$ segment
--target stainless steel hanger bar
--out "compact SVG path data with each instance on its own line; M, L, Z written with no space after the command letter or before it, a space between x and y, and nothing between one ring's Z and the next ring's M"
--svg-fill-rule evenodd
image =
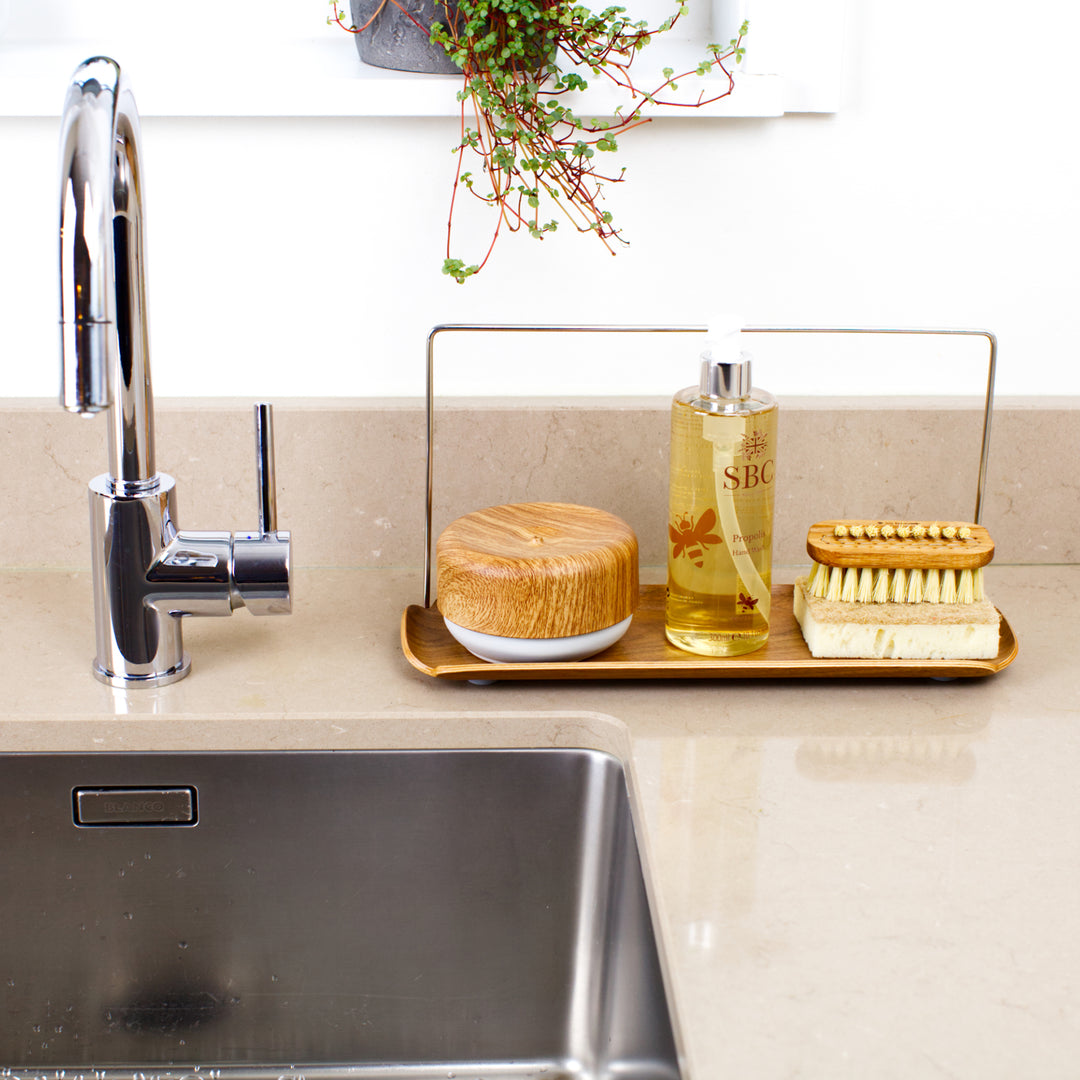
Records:
M427 340L426 385L426 455L424 607L431 606L432 538L432 511L434 476L434 368L436 338L445 333L596 333L607 334L630 333L706 333L707 327L702 325L530 324L451 323L436 325L429 333ZM988 364L977 488L973 521L978 524L981 519L987 471L997 356L997 339L993 333L983 329L872 327L809 327L747 326L743 331L753 333L805 334L867 334L984 337L988 343Z

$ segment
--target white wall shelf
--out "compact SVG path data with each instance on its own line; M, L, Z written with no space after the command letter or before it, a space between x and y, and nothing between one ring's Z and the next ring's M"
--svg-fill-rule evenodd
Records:
M221 6L219 0L187 0L180 13L171 5L146 4L144 0L31 0L10 7L7 26L0 25L0 117L58 117L70 75L80 61L100 53L114 57L129 74L142 116L247 117L433 117L458 115L457 76L408 74L370 67L360 62L352 39L342 29L328 25L317 1L261 0L255 11ZM643 90L653 90L662 83L661 68L692 71L708 56L707 41L728 39L745 17L750 20L746 64L740 65L734 94L697 110L675 107L653 109L653 114L689 117L769 117L791 112L832 112L839 109L845 0L706 0L692 0L676 28L635 57L634 77ZM621 101L593 76L588 90L575 103L580 115L604 115ZM628 10L654 27L673 12L676 0L624 0ZM727 85L723 74L683 80L678 100L689 103L703 88L707 96Z
M462 81L456 76L411 74L372 67L361 63L348 38L253 42L250 52L238 56L235 49L208 50L206 43L188 46L175 40L156 46L152 53L132 42L88 40L55 42L41 41L0 41L0 116L59 117L69 76L80 61L97 54L114 56L130 77L142 116L365 116L369 117L454 116L461 109L455 97ZM734 94L693 111L673 106L654 109L654 115L777 116L784 113L784 79L778 75L738 75ZM595 79L576 107L580 113L605 114L619 100ZM707 97L724 89L724 76L690 77L680 84L679 99L690 100L701 91ZM661 62L686 71L705 55L684 42L665 52ZM644 87L660 83L658 58L651 71L643 56L634 65Z

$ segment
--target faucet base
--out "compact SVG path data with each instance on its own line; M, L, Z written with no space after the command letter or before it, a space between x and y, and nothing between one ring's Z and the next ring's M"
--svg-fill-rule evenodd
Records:
M149 688L168 685L184 678L191 670L190 656L185 652L180 663L167 671L144 674L127 674L112 672L102 667L96 659L92 666L92 674L101 682L114 687L123 689L132 688Z
M116 494L111 476L104 474L89 482L89 498L96 637L96 653L92 669L99 679L113 686L154 686L173 681L185 675L190 664L183 648L181 619L172 613L172 605L149 575L175 535L175 486L172 477L158 473L152 489L138 496Z

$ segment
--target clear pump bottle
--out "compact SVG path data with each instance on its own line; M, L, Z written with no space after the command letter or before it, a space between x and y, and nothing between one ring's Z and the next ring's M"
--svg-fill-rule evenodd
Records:
M702 357L700 383L676 393L672 404L668 542L668 577L665 618L666 639L683 650L710 656L733 656L763 647L769 632L777 420L777 403L769 393L751 386L751 358L743 348L740 323L730 319L712 325Z

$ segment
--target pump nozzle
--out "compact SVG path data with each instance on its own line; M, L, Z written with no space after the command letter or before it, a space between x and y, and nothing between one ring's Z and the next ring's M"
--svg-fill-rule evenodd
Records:
M700 385L701 396L730 399L739 399L747 396L751 389L751 368L749 356L742 351L742 319L730 313L720 313L710 322L702 358Z

